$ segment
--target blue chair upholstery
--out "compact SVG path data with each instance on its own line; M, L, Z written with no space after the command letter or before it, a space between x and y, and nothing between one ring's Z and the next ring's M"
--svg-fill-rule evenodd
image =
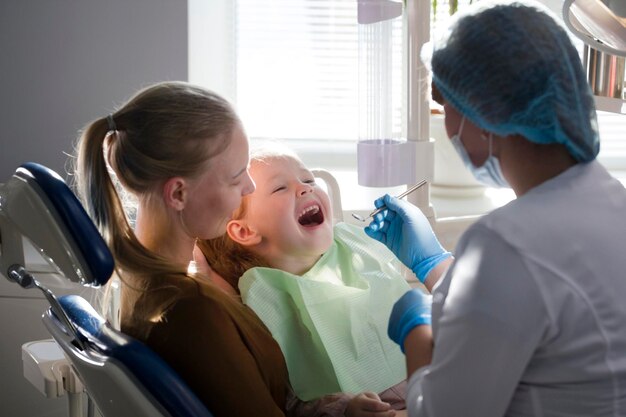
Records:
M144 344L112 328L93 308L85 299L76 295L68 295L59 298L59 302L78 333L71 335L67 333L60 320L49 309L43 316L44 323L66 354L101 413L105 416L160 416L185 417L210 417L211 414L179 376L163 360ZM73 343L75 338L81 339L82 349Z
M53 171L37 163L29 162L20 166L15 175L32 182L45 194L41 198L48 199L48 208L54 210L65 229L70 234L68 238L74 241L79 248L83 249L82 253L93 278L93 283L89 283L97 286L106 284L113 271L114 265L113 258L106 244L95 226L85 211L82 205L60 176Z

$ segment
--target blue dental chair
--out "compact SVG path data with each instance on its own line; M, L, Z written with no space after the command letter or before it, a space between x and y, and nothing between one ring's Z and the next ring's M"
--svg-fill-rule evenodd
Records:
M98 287L106 284L114 270L114 261L105 242L73 193L56 173L39 164L27 163L18 168L10 180L0 186L0 274L24 288L39 288L51 305L43 314L43 323L64 353L72 368L84 386L89 400L87 414L93 415L96 407L102 417L144 416L195 417L211 417L212 415L185 383L166 363L147 346L115 329L97 313L85 299L77 295L66 295L58 298L26 269L22 240L24 236L60 274L72 281L87 286Z

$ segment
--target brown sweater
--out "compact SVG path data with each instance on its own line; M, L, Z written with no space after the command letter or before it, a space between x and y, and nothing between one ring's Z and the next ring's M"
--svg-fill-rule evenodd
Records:
M151 280L143 292L132 290L127 285L123 285L122 296L121 327L122 331L147 344L178 372L200 399L215 416L261 416L268 417L284 415L290 389L285 361L278 345L255 313L238 300L226 294L213 285L196 279L178 276L169 278ZM136 283L129 282L134 288Z

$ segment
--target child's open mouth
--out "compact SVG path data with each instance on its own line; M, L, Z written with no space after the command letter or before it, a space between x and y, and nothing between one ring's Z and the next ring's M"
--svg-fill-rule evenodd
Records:
M319 206L317 205L312 205L303 210L298 217L298 221L300 225L307 226L315 226L324 223L324 216Z

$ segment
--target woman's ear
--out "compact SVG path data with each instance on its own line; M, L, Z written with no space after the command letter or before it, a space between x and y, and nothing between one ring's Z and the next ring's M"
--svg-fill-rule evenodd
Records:
M226 229L228 236L235 242L243 246L253 246L258 244L262 241L262 236L248 226L245 221L241 220L232 220L228 222Z
M183 210L185 207L187 195L187 185L185 180L181 177L172 177L165 182L162 190L163 194L163 198L167 206L172 208L178 211Z

